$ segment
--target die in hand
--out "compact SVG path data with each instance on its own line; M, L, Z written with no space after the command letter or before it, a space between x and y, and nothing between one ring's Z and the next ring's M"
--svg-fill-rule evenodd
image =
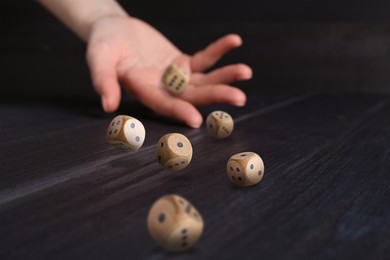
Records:
M163 76L162 81L164 86L166 90L175 95L177 95L183 92L187 86L187 85L189 81L189 75L183 70L175 65L170 65L166 70Z

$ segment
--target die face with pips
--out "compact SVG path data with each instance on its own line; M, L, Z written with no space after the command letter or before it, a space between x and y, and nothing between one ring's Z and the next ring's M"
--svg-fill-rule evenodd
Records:
M119 115L114 118L110 123L107 130L106 137L107 141L113 145L121 149L137 151L143 144L145 139L146 134L145 129L142 123L136 118L125 115Z
M179 67L175 65L170 65L166 70L163 75L162 81L164 86L166 90L175 95L178 95L182 93L186 88L188 84L189 80L189 76L184 70Z
M258 183L262 180L264 173L264 165L263 161L259 155L255 153L251 152L241 152L230 157L227 164L227 173L231 182L238 186L250 186L254 185Z
M124 120L123 116L117 116L111 121L107 130L107 139L111 140L115 140L115 138L117 138L121 131Z
M217 138L225 138L229 136L230 136L233 131L234 127L234 122L232 117L227 113L223 111L215 111L211 113L207 116L206 122L206 126L208 130L209 133L213 136Z
M193 154L192 146L188 138L181 134L177 133L171 133L167 134L160 138L159 142L157 144L157 161L164 167L170 170L177 171L184 169L188 166L192 158L192 152Z
M181 251L186 250L194 246L199 239L203 231L203 226L204 226L202 217L192 204L182 197L178 195L165 195L157 200L152 206L149 212L147 222L149 231L153 239L161 246L171 251Z
M242 165L237 162L232 160L231 162L230 160L227 166L227 171L231 181L235 184L239 186L246 186L244 185L246 182L246 178Z

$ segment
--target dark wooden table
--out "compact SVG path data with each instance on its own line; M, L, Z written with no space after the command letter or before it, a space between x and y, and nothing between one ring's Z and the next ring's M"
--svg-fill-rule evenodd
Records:
M105 131L113 115L103 115L98 103L87 99L23 101L1 101L0 109L0 259L159 259L163 258L226 259L390 259L390 96L380 95L325 94L265 95L250 90L249 103L244 109L216 106L201 110L205 115L214 109L224 109L235 117L235 131L229 139L217 140L208 135L205 127L195 130L161 119L131 103L124 104L119 112L135 116L144 123L147 133L145 144L137 153L124 153L109 145L105 139ZM194 248L181 254L170 253L158 247L151 238L146 227L146 217L151 204L161 196L170 193L180 194L192 202L201 213L205 221L204 234ZM156 161L155 146L160 136L170 132L184 133L193 144L194 156L190 166L181 172L173 173L163 169ZM263 158L266 170L263 181L254 187L239 188L231 184L224 170L229 156L242 151L255 151Z

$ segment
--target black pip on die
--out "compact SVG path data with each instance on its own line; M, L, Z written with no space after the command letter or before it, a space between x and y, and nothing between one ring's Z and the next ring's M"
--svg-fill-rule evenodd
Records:
M233 132L234 124L232 117L227 113L223 111L215 111L211 113L207 117L206 121L206 125L209 133L213 136L219 138L225 138L227 137Z
M204 226L202 217L192 204L182 197L177 195L166 195L157 200L152 206L149 212L147 222L148 229L153 239L161 246L171 251L182 251L190 248L198 241L203 231L203 226Z
M135 151L139 149L142 145L145 139L145 129L143 125L140 121L135 118L125 115L117 116L111 121L107 130L106 137L107 141L113 145L123 149L129 149Z
M241 186L249 186L254 185L258 183L262 180L264 173L264 165L263 161L260 156L255 153L251 152L243 152L234 155L229 158L227 165L227 173L231 182L236 185Z
M157 145L157 159L160 164L166 168L172 170L176 171L181 170L188 166L192 158L192 152L193 154L192 146L188 138L181 134L177 133L171 133L165 135L161 137Z

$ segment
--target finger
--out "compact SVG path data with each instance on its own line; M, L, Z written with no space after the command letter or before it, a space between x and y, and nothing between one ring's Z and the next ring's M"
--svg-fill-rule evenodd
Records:
M196 106L202 106L211 105L216 103L225 104L230 104L236 106L244 106L246 102L246 97L245 93L241 90L237 88L231 86L219 84L220 85L206 85L202 87L194 87L189 91L183 92L182 98Z
M230 34L219 39L208 46L205 49L194 54L191 60L191 67L193 72L198 72L203 71L212 66L224 55L232 49L239 47L242 43L242 40L240 36L235 34Z
M197 109L191 104L181 99L167 95L164 93L160 93L164 91L160 91L159 90L160 94L151 95L146 98L142 99L143 103L148 106L157 113L164 116L176 118L178 120L183 122L189 126L193 128L198 128L201 126L203 119L201 115Z
M215 70L203 76L198 77L197 78L195 74L192 78L191 83L198 85L222 84L228 84L236 81L240 81L249 80L252 76L252 69L248 66L244 64L236 64L234 65L229 65Z
M117 75L115 65L114 57L109 55L105 48L98 46L93 46L87 50L87 61L90 71L93 85L96 91L101 97L102 106L105 112L114 112L119 106L121 94Z
M155 85L147 85L143 84L142 86L133 84L131 92L138 100L158 114L168 117L175 118L193 128L198 128L201 126L203 119L201 115L197 109L193 105L186 101L171 95L164 90L159 88L156 88ZM129 77L124 77L124 81L126 85L133 83Z

